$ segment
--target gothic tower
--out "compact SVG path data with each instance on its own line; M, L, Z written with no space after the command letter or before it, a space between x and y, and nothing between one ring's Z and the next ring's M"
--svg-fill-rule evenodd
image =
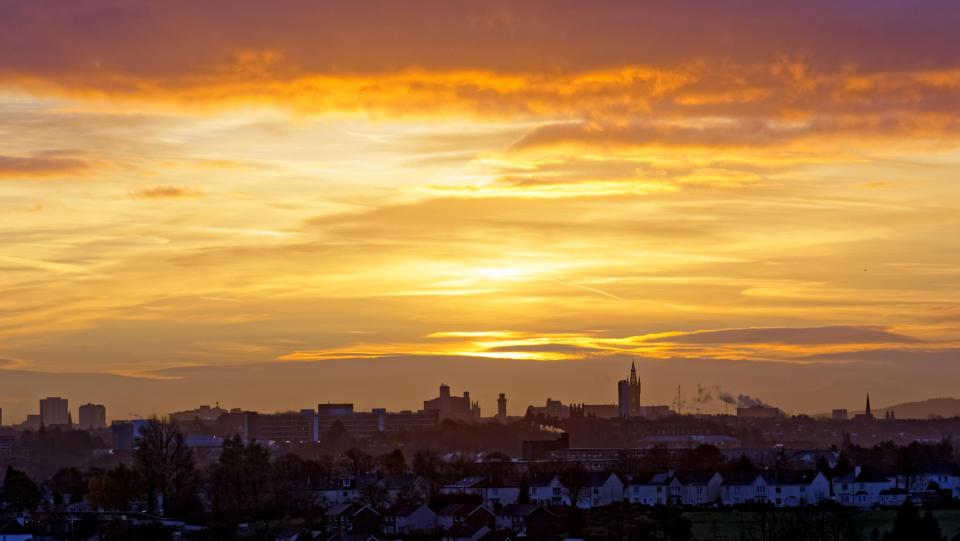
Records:
M632 362L628 384L629 412L629 417L642 417L641 402L641 383L638 379L635 364L635 362Z

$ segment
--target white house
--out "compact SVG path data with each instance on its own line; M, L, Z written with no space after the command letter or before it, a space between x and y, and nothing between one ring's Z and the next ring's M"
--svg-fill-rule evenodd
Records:
M616 473L610 472L593 472L588 475L588 479L580 494L577 503L577 507L585 509L601 506L605 506L615 502L623 501L624 483Z
M960 479L957 475L957 466L952 464L934 464L923 468L917 473L913 475L898 475L897 482L899 487L904 488L913 493L933 493L940 490L949 492L952 497L956 497L958 487L957 483Z
M775 472L764 472L764 477L773 488L772 494L768 496L774 505L778 507L796 507L808 505L814 505L830 498L830 482L822 472L816 471L790 471L780 470Z
M724 505L735 505L755 503L766 503L771 501L770 497L772 490L764 476L758 471L734 471L724 475L721 487L721 500Z
M520 487L518 483L507 479L494 480L485 476L476 476L462 479L457 482L442 486L440 490L440 494L466 494L480 496L484 504L492 508L512 504L518 501L520 493Z
M354 479L346 477L338 480L331 480L316 490L312 491L314 502L321 506L334 506L342 504L359 502L363 494L360 486L355 483Z
M909 497L909 493L903 488L889 488L881 491L879 497L879 505L886 507L899 507L903 505Z
M852 473L835 478L831 481L834 500L843 505L864 508L880 504L880 493L884 490L897 487L895 478L864 472L857 466Z
M677 472L669 486L672 495L675 491L675 487L679 489L679 500L681 504L693 506L710 504L720 500L723 477L717 472Z
M668 470L668 471L656 473L649 477L642 477L638 476L633 478L624 489L624 499L630 503L634 504L651 506L656 505L666 505L669 501L669 485L674 479L674 470Z
M554 474L536 478L530 480L529 485L529 496L531 502L547 506L558 506L570 504L569 492L567 488L560 480L558 475Z

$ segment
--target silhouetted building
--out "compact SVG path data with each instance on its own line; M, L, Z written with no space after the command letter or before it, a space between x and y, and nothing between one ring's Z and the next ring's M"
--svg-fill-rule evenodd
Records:
M464 392L462 397L451 396L449 386L441 383L438 397L433 399L424 401L423 411L434 411L438 412L440 421L448 419L469 422L475 422L479 420L480 416L480 408L477 402L471 402L469 392Z
M37 431L41 426L41 418L40 414L28 414L25 420L21 425L22 430L32 430Z
M498 410L497 417L500 421L505 421L507 418L507 399L504 393L500 393L497 402L498 406Z
M627 380L620 380L617 385L618 407L618 413L619 417L625 419L630 417L629 400L629 385Z
M873 421L874 419L872 412L869 393L867 393L866 398L865 410L863 414L859 414L854 416L854 420L859 421Z
M522 458L526 461L545 460L550 458L555 451L569 449L569 435L564 432L553 440L526 440L522 441Z
M750 406L737 408L737 417L742 418L775 418L782 417L783 413L778 408L770 406Z
M311 410L307 410L309 415L302 413L289 413L261 414L257 412L244 412L241 429L241 437L247 441L273 442L280 443L296 443L316 441L319 439L318 420Z
M90 403L79 406L78 424L79 428L86 430L91 430L106 428L106 421L105 406L97 404Z
M638 417L642 416L641 405L641 384L637 376L636 368L634 362L632 362L630 372L627 390L627 398L629 414L630 417Z
M205 423L214 423L223 415L227 413L227 410L220 408L218 403L214 408L207 405L202 405L195 409L171 413L170 416L171 421L182 423L194 422L199 421Z
M832 409L832 419L835 421L846 421L849 417L847 409Z
M619 417L619 406L615 404L574 404L570 406L570 417L575 418L584 418L613 419Z
M318 431L321 439L333 426L337 422L341 423L352 438L361 439L368 439L380 434L395 435L402 431L422 430L435 427L439 421L439 413L435 411L427 411L415 412L406 410L398 412L388 412L383 408L375 408L369 412L355 412L352 404L319 404L317 412Z
M40 400L40 418L42 425L49 427L52 426L69 426L71 422L69 411L68 400L58 397L48 397Z
M140 418L135 420L120 420L111 422L111 431L113 443L114 450L133 450L136 446L136 440L145 426L149 422Z
M526 415L534 417L541 415L548 418L563 419L569 418L571 414L571 409L560 401L549 398L546 401L545 406L528 406Z
M8 459L14 456L16 444L16 437L12 435L0 434L0 458Z

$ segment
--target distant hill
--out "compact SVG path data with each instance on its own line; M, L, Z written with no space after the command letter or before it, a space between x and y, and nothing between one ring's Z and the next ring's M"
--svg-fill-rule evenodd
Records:
M896 418L901 419L925 419L932 416L949 417L960 416L960 399L956 398L934 398L915 402L909 402L898 404L884 408L875 408L873 411L875 417L882 418L888 410L893 410Z

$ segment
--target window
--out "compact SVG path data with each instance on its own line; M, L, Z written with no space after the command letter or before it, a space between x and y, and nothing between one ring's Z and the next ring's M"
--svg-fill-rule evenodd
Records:
M561 492L559 487L554 487L553 490L553 494L554 496L558 496L562 493Z
M658 493L662 493L663 492L663 488L662 486L658 486L656 489L657 494Z
M696 489L696 493L699 495L703 494L703 488L702 486L698 486Z

